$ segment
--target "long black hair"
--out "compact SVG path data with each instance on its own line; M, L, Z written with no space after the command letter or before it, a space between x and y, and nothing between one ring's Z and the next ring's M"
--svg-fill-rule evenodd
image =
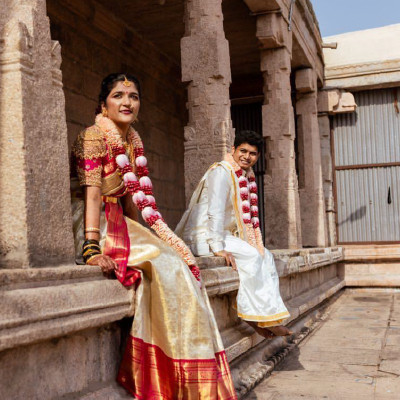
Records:
M102 104L103 103L105 104L108 96L114 87L117 82L122 82L126 79L129 81L134 83L138 91L139 97L141 99L141 90L139 80L131 74L119 73L112 73L105 78L102 82L99 96L98 105L97 110L96 108L96 113L100 113Z

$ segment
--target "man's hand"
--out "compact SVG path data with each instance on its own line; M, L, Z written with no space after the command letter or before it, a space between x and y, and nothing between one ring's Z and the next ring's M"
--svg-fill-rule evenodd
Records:
M233 269L233 270L237 271L237 268L235 260L232 254L232 253L231 253L224 250L221 251L213 254L216 256L224 257L226 261L226 265L231 265Z
M88 261L88 265L99 266L100 266L104 274L108 277L112 276L112 274L114 271L118 266L116 262L110 257L105 255L100 254L93 257Z

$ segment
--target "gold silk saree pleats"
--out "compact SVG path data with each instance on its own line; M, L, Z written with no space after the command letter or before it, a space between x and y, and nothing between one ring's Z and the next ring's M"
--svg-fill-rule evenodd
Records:
M135 314L131 332L117 379L119 383L138 399L198 400L237 399L227 360L214 316L204 287L200 288L187 266L173 250L148 230L127 218L130 242L148 249L148 257L146 261L142 256L136 267L142 274L142 280L135 294ZM151 253L152 248L159 248L159 253Z

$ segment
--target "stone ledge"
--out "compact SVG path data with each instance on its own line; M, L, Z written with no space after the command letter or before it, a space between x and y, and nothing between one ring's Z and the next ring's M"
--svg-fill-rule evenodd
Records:
M105 280L100 268L96 266L79 265L74 264L70 265L67 265L55 267L16 269L0 269L0 290L20 289L38 287L62 285L67 281L71 282L79 282L93 280Z
M133 291L125 289L115 280L109 280L103 277L100 268L94 267L72 265L50 268L0 270L0 295L2 307L0 313L0 350L45 340L113 322L124 317L133 315ZM309 271L342 260L341 248L327 248L325 249L288 250L273 250L279 276L283 278L295 274ZM223 266L223 257L202 257L197 259L202 270L204 283L210 297L218 296L231 293L237 290L239 286L238 274L230 267ZM298 311L291 311L298 316Z
M321 248L298 250L272 250L275 259L277 271L280 278L284 278L292 275L311 271L327 265L335 264L343 259L343 250L339 247L332 248ZM227 293L238 289L239 285L239 281L238 274L230 267L224 266L224 259L221 257L197 257L202 272L202 276L210 297Z
M351 287L365 287L372 288L370 287L394 288L392 287L399 288L400 286L400 273L398 274L393 274L385 276L380 275L376 274L364 275L346 276L345 283L346 281L346 286Z
M134 314L132 290L127 290L116 280L109 280L103 277L99 268L73 266L69 267L1 271L0 280L2 287L0 294L0 301L2 306L0 312L0 351L14 347L51 339L86 329L101 326Z
M343 259L343 249L340 247L317 248L297 250L273 250L272 252L274 256L279 277L282 278L295 274L309 271L328 265L335 264Z
M364 262L368 261L372 262L387 261L400 261L400 245L356 245L352 246L343 246L344 261L360 262Z

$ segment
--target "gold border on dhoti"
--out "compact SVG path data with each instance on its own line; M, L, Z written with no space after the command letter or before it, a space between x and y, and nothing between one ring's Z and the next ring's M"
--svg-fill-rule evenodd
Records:
M256 322L275 322L275 324L277 320L282 320L288 318L290 315L288 311L283 312L276 314L268 316L258 316L241 314L238 310L238 316L243 319Z

